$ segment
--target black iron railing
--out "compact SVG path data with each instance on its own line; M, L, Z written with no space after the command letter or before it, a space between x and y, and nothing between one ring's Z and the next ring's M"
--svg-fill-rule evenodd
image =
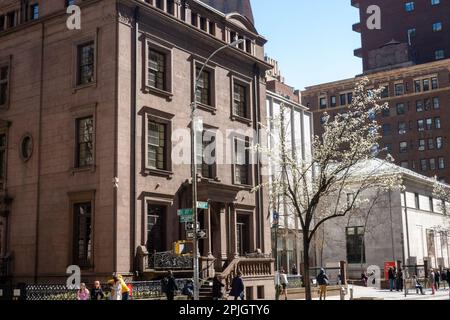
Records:
M33 301L64 300L77 300L77 290L69 289L66 285L54 284L42 284L36 285L27 285L21 288L20 299ZM138 282L133 282L127 283L131 289L130 299L135 300L141 300L158 299L164 297L164 293L162 291L161 281L142 281ZM176 279L178 290L175 295L180 295L185 285L191 279ZM109 286L105 285L102 288L105 294L105 299L109 299L110 291Z
M152 269L177 270L175 269L182 270L189 270L193 269L193 260L192 256L182 256L176 255L170 251L165 252L160 252L149 254L148 259L149 268Z

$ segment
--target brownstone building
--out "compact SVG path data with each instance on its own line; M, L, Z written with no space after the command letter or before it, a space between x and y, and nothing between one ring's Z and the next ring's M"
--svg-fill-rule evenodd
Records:
M362 57L364 73L353 78L307 87L302 93L302 103L314 112L315 134L321 134L321 123L324 110L332 115L342 111L352 100L352 94L355 83L361 76L368 76L372 88L385 87L382 97L389 105L389 109L377 118L382 127L383 138L380 147L385 148L395 159L397 164L428 176L436 176L442 180L450 181L450 149L448 131L450 127L446 113L450 100L450 59L448 59L450 30L449 25L450 7L448 2L440 1L413 1L409 2L389 1L352 1L353 5L359 8L362 22L355 25L354 29L362 34L362 49L356 50L355 54ZM381 9L381 30L369 30L365 22L367 18L366 10L369 5L378 5Z
M80 265L83 279L107 278L114 272L120 272L130 278L153 275L155 266L146 262L151 254L170 251L175 241L186 239L186 232L177 215L177 209L191 207L191 164L176 162L171 153L178 147L175 131L190 132L190 104L197 99L205 130L213 135L231 129L258 133L258 122L265 118L265 72L270 66L264 62L264 38L259 35L252 22L251 11L224 13L198 0L174 1L166 0L8 1L0 1L0 163L1 201L0 238L1 277L16 282L65 281L67 265ZM232 163L202 163L198 170L199 200L209 202L209 209L199 211L201 228L207 230L208 238L200 243L203 276L207 278L218 272L229 278L238 269L243 270L249 298L269 298L273 290L273 259L266 258L271 252L267 199L264 189L253 192L251 187L265 182L258 165L236 159L252 157L247 150L243 156L236 147L232 152ZM193 80L201 65L212 52L237 38L245 40L237 47L228 47L215 56L202 74L201 89L194 93ZM66 5L77 4L81 10L81 30L68 30ZM225 137L233 147L239 139L248 141L256 137L233 135Z

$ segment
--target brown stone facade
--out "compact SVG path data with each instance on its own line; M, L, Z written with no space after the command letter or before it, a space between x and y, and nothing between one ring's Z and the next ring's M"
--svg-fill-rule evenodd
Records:
M214 131L239 130L252 132L250 139L256 138L260 121L265 122L266 70L271 67L264 61L264 38L258 34L250 20L238 14L221 14L195 1L187 1L189 7L165 0L159 9L153 1L123 0L111 1L95 0L75 2L82 8L81 30L67 30L65 0L39 2L39 18L20 20L0 33L0 71L4 65L8 71L7 99L0 109L0 133L6 137L5 173L2 177L2 202L7 208L1 216L1 255L9 259L8 278L15 282L65 281L67 265L80 264L84 279L105 279L116 271L133 278L138 270L137 250L160 251L171 250L175 241L187 239L176 212L191 205L191 164L174 161L171 152L176 149L175 132L190 129L190 107L194 97L193 81L196 69L212 52L237 38L245 40L238 47L225 49L215 56L207 67L210 82L208 103L201 103L197 112L203 119L204 127ZM199 201L209 202L209 209L200 211L201 228L207 230L208 238L199 243L203 260L214 261L213 272L223 272L228 267L261 263L244 259L247 254L258 252L268 255L271 251L266 189L252 191L253 186L266 182L258 164L248 165L246 179L237 181L237 166L232 163L217 163L208 174L199 174ZM244 268L244 279L255 297L263 285L266 299L273 294L273 260L263 258L266 272L256 276L257 264ZM20 1L9 1L0 7L0 16L15 10L20 18ZM246 109L243 117L234 113L238 98ZM245 93L236 99L238 87Z
M380 148L386 148L394 158L397 164L410 169L426 176L435 176L446 181L450 181L450 149L448 133L450 123L446 114L450 99L450 59L381 72L368 75L370 82L369 87L378 88L382 86L387 88L382 100L390 105L389 112L378 116L377 121L383 126L382 131L383 138L380 144ZM308 107L314 112L315 134L320 135L323 131L321 122L324 111L333 116L339 112L344 112L355 84L359 77L308 87L302 93L302 104Z
M402 58L395 59L391 53L388 59L383 58L383 54L379 49L385 46L392 47L393 41L407 46L407 54L411 59L406 60L418 64L436 61L436 50L443 50L445 59L450 57L450 3L445 0L433 5L433 1L403 1L381 0L351 0L351 4L360 10L360 22L353 25L353 30L361 34L362 47L355 50L355 55L362 58L364 72L370 72L381 67L387 67L404 62ZM375 5L380 8L381 29L368 29L367 21L373 12L367 13L369 7ZM404 55L404 48L396 48L397 56ZM441 23L442 29L434 29L434 23ZM378 56L379 62L374 61L374 53Z

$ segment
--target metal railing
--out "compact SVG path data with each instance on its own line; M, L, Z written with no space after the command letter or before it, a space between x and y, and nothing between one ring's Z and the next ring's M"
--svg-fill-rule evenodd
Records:
M14 287L1 286L0 288L4 294L3 298L8 299L16 298L15 299L34 301L40 301L77 300L77 289L69 289L66 285L56 284L31 284ZM165 295L162 291L161 281L137 281L127 283L131 289L130 296L130 300L146 300L163 298ZM180 296L183 289L187 282L192 280L190 279L176 279L178 289L175 294ZM110 289L108 285L104 284L102 288L105 295L105 300L109 299Z
M148 255L148 267L151 269L176 270L174 269L183 270L193 270L193 260L192 256L182 256L176 255L171 251L166 252L157 252Z

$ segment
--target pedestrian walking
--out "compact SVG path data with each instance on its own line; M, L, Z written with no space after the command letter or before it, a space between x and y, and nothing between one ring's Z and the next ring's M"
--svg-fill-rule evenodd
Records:
M223 283L220 275L216 275L213 281L213 300L222 300L223 298L223 289L225 286Z
M240 271L238 271L236 276L233 278L231 287L230 296L234 297L234 300L238 300L239 297L242 301L243 300L245 299L244 292L245 288L244 283L242 279L242 272Z
M101 285L99 281L96 281L95 280L93 289L91 291L91 300L103 300L105 297L105 295L102 289Z
M403 272L401 268L399 268L396 275L396 288L397 292L402 291L403 291Z
M122 300L122 287L121 283L119 279L116 275L113 275L113 279L107 282L109 283L111 293L110 294L110 300Z
M392 292L395 288L395 277L396 277L395 273L394 268L390 267L388 271L388 275L389 281L390 291Z
M435 285L437 292L440 288L440 271L438 270L436 270L435 275Z
M80 286L80 288L77 293L77 300L81 300L85 301L90 299L90 293L88 289L87 290L86 285L85 283L81 283Z
M327 292L327 285L329 284L329 280L327 275L326 274L324 269L322 267L319 274L316 278L317 282L319 286L319 290L320 300L326 300Z
M284 295L286 301L288 298L287 294L288 280L287 275L285 270L283 268L280 273L280 284L282 289L281 294L282 295Z
M168 273L166 277L162 280L162 292L166 294L167 300L172 301L174 300L175 294L178 289L175 278L172 271L168 271Z
M436 278L435 277L435 273L433 269L430 269L429 280L430 286L432 291L432 295L435 295L435 282Z
M120 282L121 286L121 288L122 300L127 301L125 300L129 300L130 293L130 289L127 285L123 279L122 275L118 275L118 278Z
M447 274L446 274L448 286L450 291L450 269L447 269Z

